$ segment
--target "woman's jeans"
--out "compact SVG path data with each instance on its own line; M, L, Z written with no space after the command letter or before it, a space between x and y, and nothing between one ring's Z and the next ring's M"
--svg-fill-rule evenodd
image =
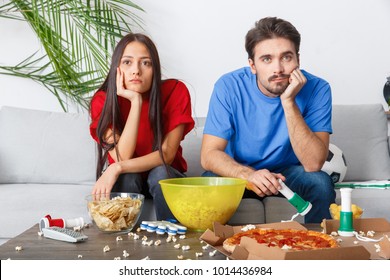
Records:
M305 216L305 223L320 223L324 218L329 219L331 218L329 210L329 205L335 202L335 196L334 183L328 174L322 171L316 172L306 172L301 165L294 165L284 169L281 173L286 177L285 184L294 192L295 192L305 200L310 202L312 204L312 208ZM263 199L251 191L245 189L244 197L249 197L253 198L255 197L261 200ZM213 173L208 171L201 176L218 176ZM284 197L280 193L278 196Z
M155 206L156 216L157 220L175 219L166 202L163 195L161 187L159 183L160 180L171 178L178 178L185 177L185 175L170 166L166 167L170 170L168 175L165 166L161 165L161 166L156 167L149 171L146 180L142 175L138 173L125 173L120 175L111 192L122 192L141 193L145 195L146 197L151 195Z

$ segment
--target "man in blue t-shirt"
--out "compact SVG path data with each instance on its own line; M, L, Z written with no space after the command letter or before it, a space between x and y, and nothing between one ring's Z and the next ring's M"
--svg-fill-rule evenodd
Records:
M204 131L201 155L202 166L207 171L204 175L208 176L213 175L242 178L248 181L249 190L245 195L255 194L260 198L271 195L277 195L281 187L278 181L279 178L306 201L310 201L313 207L305 217L305 223L321 222L325 218L330 219L329 206L335 199L334 185L330 176L321 170L328 153L330 132L332 134L331 119L332 98L330 86L326 81L307 72L299 69L299 57L300 35L294 26L282 19L269 17L256 22L255 27L247 33L245 45L249 60L249 67L245 67L224 75L216 82L210 103Z

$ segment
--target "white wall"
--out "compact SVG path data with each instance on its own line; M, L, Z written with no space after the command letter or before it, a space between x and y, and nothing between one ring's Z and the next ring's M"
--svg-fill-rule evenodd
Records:
M151 36L159 49L165 77L174 77L184 80L190 88L194 109L194 115L198 117L206 116L211 92L216 79L225 72L247 65L247 55L244 48L244 36L257 20L266 16L277 16L288 20L296 26L302 37L301 50L301 67L308 71L329 81L332 87L334 104L382 103L387 110L383 95L383 88L387 76L390 76L390 38L389 34L390 20L390 0L323 0L319 1L305 0L243 0L239 1L227 0L158 0L133 0L147 12L141 15L145 22L145 33ZM61 108L50 92L30 81L0 75L0 106L5 105L61 111ZM0 19L0 64L14 64L40 48L28 25L9 20Z

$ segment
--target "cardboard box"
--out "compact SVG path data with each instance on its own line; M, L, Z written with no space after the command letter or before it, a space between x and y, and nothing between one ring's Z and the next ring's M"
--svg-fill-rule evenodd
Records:
M359 244L365 247L370 254L370 259L390 259L390 223L386 219L380 218L367 218L363 219L355 219L353 222L353 227L357 233L363 232L365 236L362 238L367 237L371 239L377 240L381 239L382 240L377 242L373 241L362 241L355 237L336 237L341 240L340 244L344 247L355 246ZM330 234L337 231L339 227L339 220L324 220L324 233ZM366 233L372 231L373 235L368 237Z
M222 225L218 223L214 223L214 231L206 230L200 238L219 251L231 259L242 260L267 259L274 260L332 260L336 259L345 260L361 260L386 258L390 251L382 255L380 252L376 252L376 248L373 242L360 242L355 245L356 237L334 237L340 241L340 247L305 251L299 251L283 250L279 248L271 247L262 244L258 244L255 240L245 237L241 239L240 247L238 245L232 254L223 249L222 243L227 238L241 231L242 226L236 226ZM360 219L354 221L354 226L357 231L365 231L372 230L376 232L374 238L388 234L390 238L390 224L384 219ZM259 228L288 229L307 230L304 226L294 221L289 222L255 225ZM335 220L324 220L324 228L326 233L330 234L338 229L339 221ZM390 242L387 236L380 242L381 250L385 252L387 247L390 248Z

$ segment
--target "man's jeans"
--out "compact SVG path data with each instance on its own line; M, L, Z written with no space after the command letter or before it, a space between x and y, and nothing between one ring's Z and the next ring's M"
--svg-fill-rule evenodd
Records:
M165 166L161 165L161 166L156 167L149 171L146 180L138 173L125 173L120 175L111 192L122 192L141 193L147 196L150 194L152 196L155 207L156 215L157 220L175 219L166 202L163 195L159 181L163 179L174 178L178 178L185 177L185 175L170 166L166 167L170 170L168 175Z
M336 194L335 194L333 181L327 173L321 171L317 172L308 172L304 171L303 167L299 165L295 166L291 166L285 169L281 173L286 177L285 184L294 192L295 192L305 200L311 202L312 208L305 216L305 223L320 223L324 218L329 219L331 218L329 210L330 204L334 203ZM245 197L255 197L261 200L264 198L259 197L252 192L246 190L244 196ZM201 176L219 176L211 172L207 171Z

